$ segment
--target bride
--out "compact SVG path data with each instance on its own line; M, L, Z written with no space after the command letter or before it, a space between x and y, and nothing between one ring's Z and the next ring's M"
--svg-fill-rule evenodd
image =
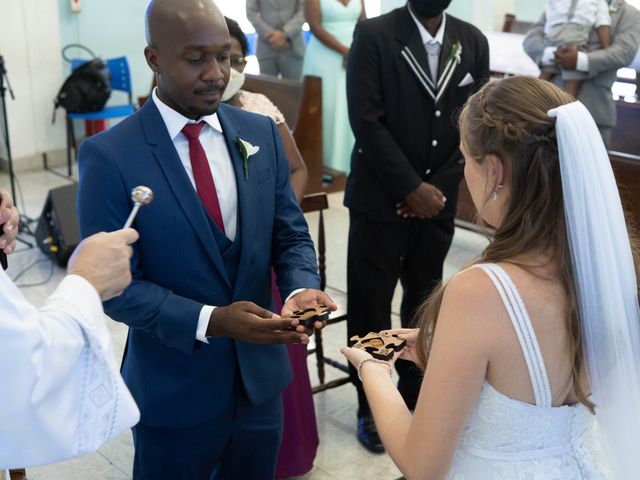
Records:
M394 331L408 341L399 357L413 361L425 371L416 411L411 415L390 378L393 362L380 362L361 350L346 347L342 350L361 376L383 444L401 471L410 479L615 479L626 480L640 475L640 455L635 451L640 442L640 332L636 272L639 263L635 243L630 241L610 163L594 121L583 105L548 82L528 77L513 77L490 83L469 99L460 117L461 150L465 158L465 178L481 219L496 229L491 243L476 261L437 289L418 312L419 329Z

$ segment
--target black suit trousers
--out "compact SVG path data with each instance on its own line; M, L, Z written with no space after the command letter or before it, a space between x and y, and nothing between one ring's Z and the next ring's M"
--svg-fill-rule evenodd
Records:
M453 219L411 220L401 223L379 222L351 210L348 246L347 277L348 299L348 337L355 335L364 335L370 331L377 332L391 327L391 301L399 279L403 290L400 315L402 327L413 327L416 310L442 278L444 261L452 241L454 229ZM399 359L395 365L400 377L398 388L409 408L414 410L420 388L422 376L418 369L410 362ZM369 413L369 406L360 381L354 368L351 367L351 378L358 391L359 408L358 415Z

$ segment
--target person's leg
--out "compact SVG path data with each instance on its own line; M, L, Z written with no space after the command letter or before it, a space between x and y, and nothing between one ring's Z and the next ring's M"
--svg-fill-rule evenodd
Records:
M565 91L575 97L577 97L579 92L582 85L582 80L574 79L570 80L565 80L564 85L564 87Z
M177 480L209 480L211 473L221 458L230 436L230 428L221 428L217 423L188 428L175 429L171 428L159 428L140 426L134 427L133 432L135 450L134 455L133 480L154 480L160 478L169 478Z
M282 53L278 55L278 68L283 77L289 79L299 81L301 78L303 63L303 58L290 51Z
M230 441L224 453L216 472L212 478L216 480L233 480L238 479L251 480L274 479L276 462L281 439L282 425L282 399L280 395L265 403L257 406L250 403L242 386L237 386L237 409L233 421L233 429Z
M584 80L588 79L588 74L584 72L574 71L576 70L567 70L561 69L560 73L564 84L563 89L575 97L579 94L580 89Z
M540 78L547 81L552 81L556 73L550 70L542 70L540 74Z
M377 222L350 210L350 220L348 244L347 273L347 341L354 335L364 336L371 331L377 332L391 327L391 301L400 273L401 259L406 236L401 225ZM368 403L355 369L351 365L350 370L352 382L357 387L359 400L358 417L370 413Z
M453 219L433 221L427 220L414 222L409 237L407 251L403 261L401 273L401 282L403 289L403 298L401 308L401 323L403 327L410 328L416 327L415 313L423 302L442 278L444 262L452 241L454 229ZM396 363L396 368L400 376L398 388L408 407L413 410L416 404L422 380L422 375L418 368L411 362L399 359Z
M260 70L260 73L274 76L278 76L278 70L277 57L273 56L266 57L260 57L258 58Z
M148 427L139 424L132 429L135 449L134 454L133 480L154 480L162 478L170 478L174 480L209 480L215 467L220 461L231 437L235 401L233 397L228 406L218 418L194 427L175 428Z

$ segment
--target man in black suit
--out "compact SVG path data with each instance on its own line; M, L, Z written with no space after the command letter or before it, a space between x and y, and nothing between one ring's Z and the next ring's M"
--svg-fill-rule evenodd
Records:
M489 77L489 52L487 40L476 27L444 13L451 0L409 0L407 5L382 16L361 22L356 28L347 66L347 89L350 121L356 140L345 195L345 204L350 210L348 254L348 336L361 335L390 328L391 300L399 278L403 288L401 322L403 327L411 326L416 309L442 277L444 260L452 241L459 182L463 174L464 161L459 149L459 137L454 116L465 102ZM374 452L384 452L361 384L352 368L352 380L358 391L358 438L365 447ZM420 372L409 362L400 360L396 364L400 379L398 387L410 409L415 407L421 381Z

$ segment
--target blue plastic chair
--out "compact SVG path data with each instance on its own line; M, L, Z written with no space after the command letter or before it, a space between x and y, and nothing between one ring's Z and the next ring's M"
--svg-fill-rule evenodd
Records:
M72 168L71 149L73 148L75 157L77 157L76 145L74 128L73 124L74 120L105 120L113 118L125 117L135 112L135 106L132 100L132 92L131 77L127 57L123 56L106 60L107 66L111 74L111 89L125 92L128 96L128 103L120 105L108 105L98 112L84 113L70 113L66 114L68 175L72 176ZM83 59L73 59L71 63L72 70L74 70L87 61Z
M248 47L247 56L256 55L258 36L258 34L254 32L255 33L245 33L245 35L247 42Z

